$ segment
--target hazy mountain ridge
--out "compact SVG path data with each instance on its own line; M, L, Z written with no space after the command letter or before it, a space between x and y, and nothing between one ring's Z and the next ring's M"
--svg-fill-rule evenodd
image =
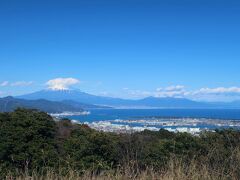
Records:
M91 105L96 106L119 107L134 108L139 107L139 108L143 107L156 108L240 108L240 102L224 103L215 103L199 102L183 98L178 98L164 97L166 98L149 97L142 99L138 100L134 100L117 98L108 97L92 95L78 90L60 90L56 91L52 90L44 90L21 96L19 98L31 100L40 99L45 99L53 101L57 101L68 102L68 104L73 105L75 104L78 108L78 103L89 104L93 104Z
M93 95L77 90L44 90L25 95L19 96L17 97L24 99L32 100L39 99L45 99L53 101L62 101L69 100L82 103L89 104L99 105L108 106L119 106L129 104L129 105L133 103L135 101L133 100L128 100L117 98L106 97Z
M71 100L62 100L64 101L60 101L65 104L70 105L76 108L91 109L107 109L112 107L104 106L103 106L91 104L82 103Z
M10 97L0 98L0 112L9 112L13 111L17 108L25 108L36 109L50 113L54 113L69 112L79 112L83 111L83 109L79 107L75 107L70 105L59 102L49 101L44 99L32 100L27 100Z
M160 107L175 108L211 108L211 105L210 105L206 103L193 101L188 99L182 98L172 98L168 97L164 98L148 97L138 101L140 102L140 103L145 105L146 106Z

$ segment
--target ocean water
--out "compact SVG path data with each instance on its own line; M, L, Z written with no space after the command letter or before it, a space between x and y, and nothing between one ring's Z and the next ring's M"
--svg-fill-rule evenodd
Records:
M90 115L82 116L68 116L68 118L80 121L81 122L92 122L108 120L113 120L120 119L127 120L150 118L154 117L169 118L200 118L213 119L234 120L240 120L240 109L93 109L95 110L90 110Z
M66 117L72 120L77 121L81 123L86 123L90 125L90 127L100 130L112 131L116 131L134 128L138 130L148 129L152 130L157 130L163 128L172 130L176 130L178 129L186 131L191 131L209 129L234 128L240 129L240 110L236 109L95 109L90 111L90 115L66 116Z

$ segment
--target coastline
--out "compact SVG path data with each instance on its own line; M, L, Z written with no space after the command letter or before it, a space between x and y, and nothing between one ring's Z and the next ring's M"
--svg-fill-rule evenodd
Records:
M85 120L90 118L93 113L89 111L85 111L83 112L66 112L62 113L52 114L51 115L59 120L62 118L67 118L71 120L75 124L86 124L91 128L99 131L121 133L129 133L140 132L146 130L155 131L159 131L160 129L164 129L174 133L182 132L186 132L195 135L197 135L204 131L215 131L215 129L225 129L229 128L236 129L240 129L240 120L232 119L210 118L201 118L197 117L193 118L187 117L183 117L179 118L175 117L168 117L152 116L152 115L141 117L137 116L133 116L130 118L114 118L113 116L111 120L107 119L107 114L104 120L104 118L98 120L94 119L90 120L92 121Z

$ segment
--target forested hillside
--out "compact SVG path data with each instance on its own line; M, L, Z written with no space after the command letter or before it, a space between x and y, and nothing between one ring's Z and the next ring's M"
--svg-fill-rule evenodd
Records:
M84 177L88 179L95 178L135 179L160 177L164 178L169 177L183 178L208 179L240 179L240 132L232 130L224 130L213 132L204 132L199 136L195 136L185 133L172 133L165 130L161 130L157 132L146 131L138 133L128 134L119 134L100 132L94 130L85 125L72 124L70 120L64 119L61 121L55 122L50 116L45 113L33 110L22 109L18 109L10 113L0 113L0 173L1 179L27 176L32 177L45 177L51 174L52 179L60 178L64 179Z

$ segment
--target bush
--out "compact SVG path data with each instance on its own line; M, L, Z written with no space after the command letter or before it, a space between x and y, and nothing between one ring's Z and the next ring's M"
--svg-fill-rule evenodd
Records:
M70 120L66 119L59 121L55 121L48 114L34 110L18 109L11 113L0 113L0 178L4 177L9 171L17 174L26 170L30 173L39 173L43 176L47 173L49 168L56 174L66 176L71 172L77 172L77 175L83 175L87 172L100 176L104 172L111 172L114 178L116 175L123 176L127 175L130 179L149 171L153 174L159 175L171 173L182 173L175 176L192 177L201 177L198 173L202 173L205 171L209 173L209 177L220 177L217 179L240 179L240 131L231 129L227 130L216 130L216 132L203 132L200 136L196 136L186 133L175 133L169 132L163 129L157 132L150 131L128 134L120 134L101 132L92 129L85 125L72 124Z
M29 169L40 168L46 166L54 166L55 162L57 162L57 152L56 145L54 140L56 132L56 125L52 118L45 113L36 111L34 110L18 109L12 113L4 113L0 114L0 165L2 170L11 170L29 168Z
M79 129L73 131L70 137L65 141L64 145L65 157L68 157L67 162L72 168L77 169L82 171L90 169L96 170L96 171L113 168L113 166L116 166L118 159L118 140L115 135L106 133L100 132L95 131L84 126L79 126Z

